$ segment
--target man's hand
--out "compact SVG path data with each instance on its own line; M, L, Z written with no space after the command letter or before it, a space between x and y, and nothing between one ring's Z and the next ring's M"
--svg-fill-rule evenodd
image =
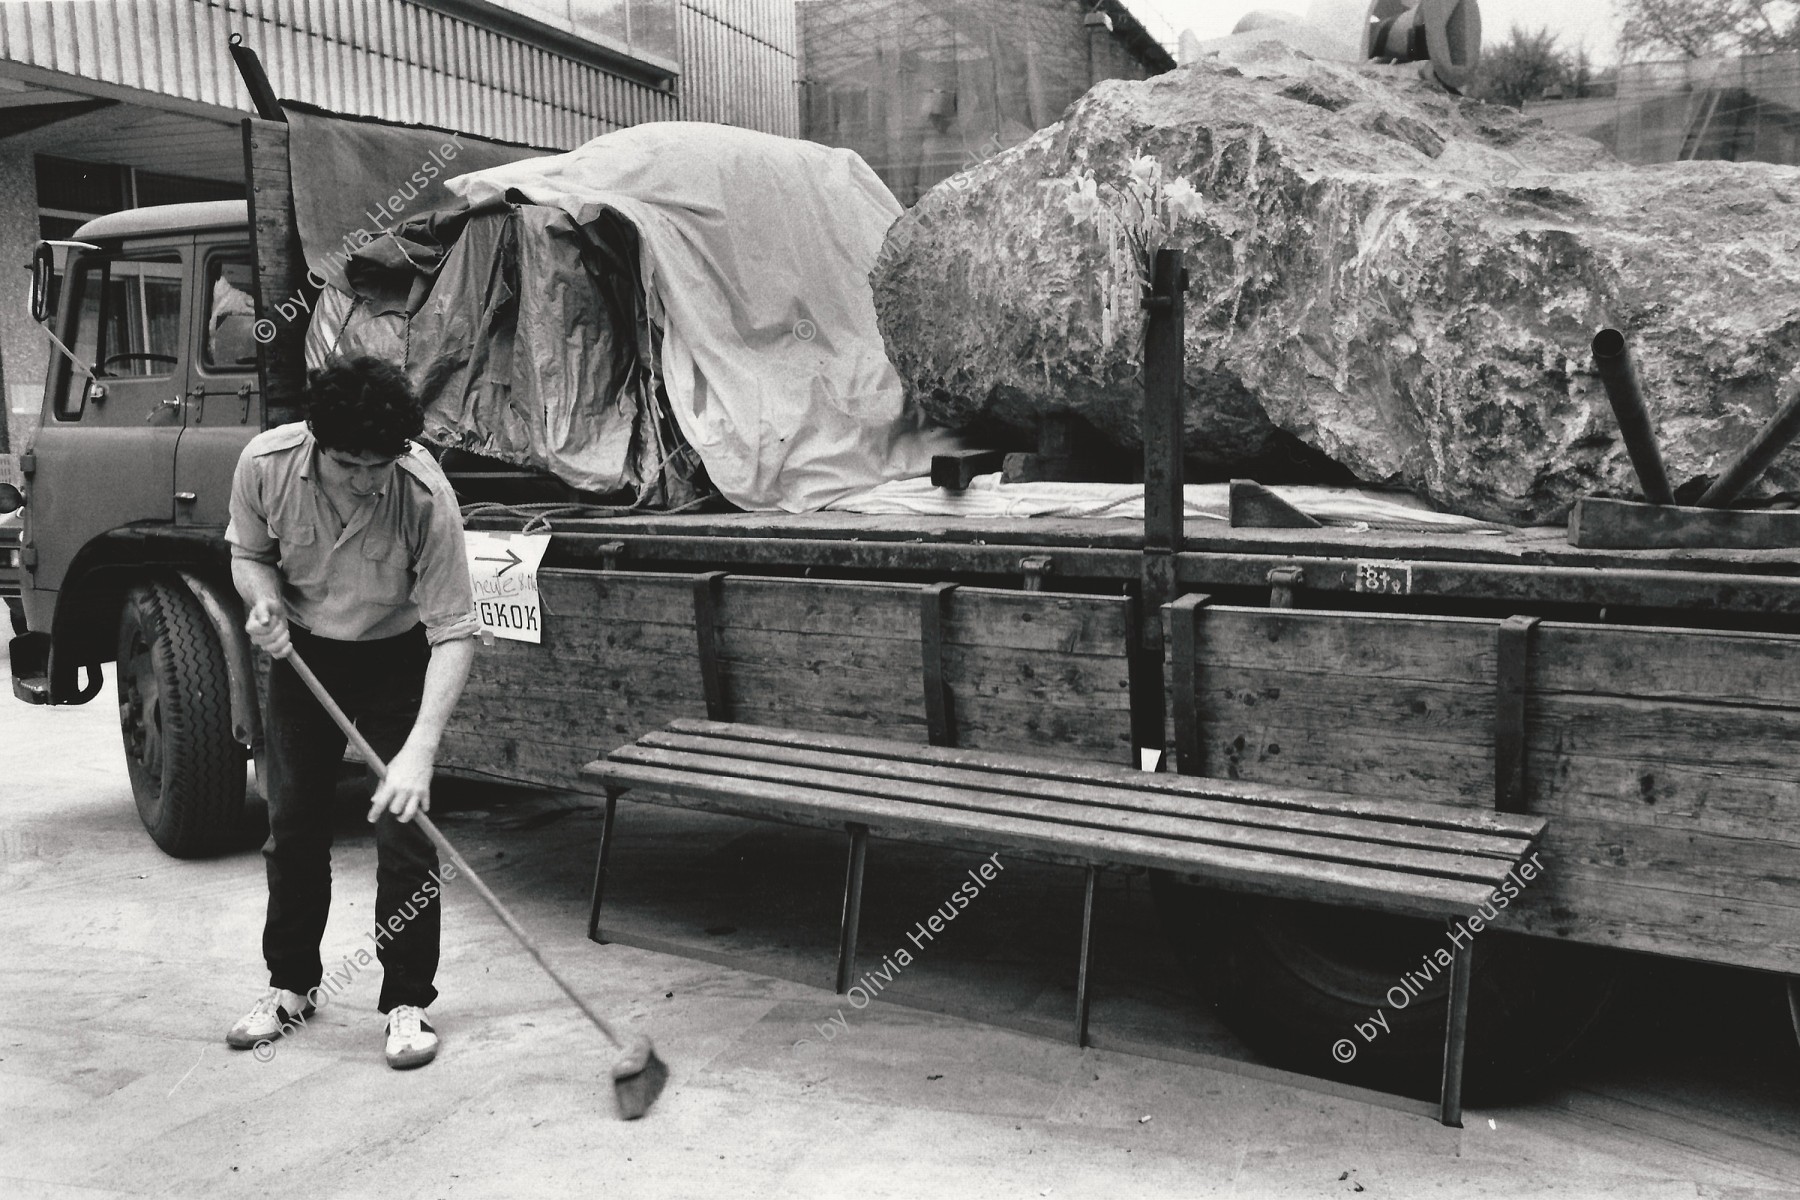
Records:
M276 658L285 658L292 647L284 607L279 600L260 600L251 606L246 624L246 631L254 644Z
M410 740L388 765L386 775L374 794L367 820L373 824L384 810L394 812L402 823L409 822L416 813L430 809L430 786L434 768L434 755Z

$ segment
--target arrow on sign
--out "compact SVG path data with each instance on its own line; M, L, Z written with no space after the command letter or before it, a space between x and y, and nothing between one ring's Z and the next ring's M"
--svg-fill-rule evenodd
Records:
M518 565L523 561L516 552L508 547L507 552L508 558L490 557L476 557L474 561L485 561L506 563L495 572L496 577L503 575L513 567Z

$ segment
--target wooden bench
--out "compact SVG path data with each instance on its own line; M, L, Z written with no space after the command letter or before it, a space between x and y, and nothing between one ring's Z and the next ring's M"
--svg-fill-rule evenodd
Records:
M1144 772L1111 765L703 720L678 720L583 768L607 795L588 934L601 941L599 920L619 795L640 788L645 801L847 832L850 842L835 985L842 995L853 979L866 844L871 836L1075 865L1086 870L1075 1022L1076 1043L1087 1045L1092 919L1096 872L1104 868L1169 870L1223 888L1451 922L1471 915L1532 852L1547 823L1539 817L1353 797L1297 788ZM1472 942L1465 937L1454 951L1439 1116L1445 1124L1458 1125Z

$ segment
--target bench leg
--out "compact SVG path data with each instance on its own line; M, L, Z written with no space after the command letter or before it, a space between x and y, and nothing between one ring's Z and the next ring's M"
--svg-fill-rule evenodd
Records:
M596 863L587 935L590 940L604 944L599 931L599 923L606 872L615 822L618 792L608 790L602 819L600 843Z
M1092 924L1097 876L1097 868L1091 865L1086 868L1076 1006L1075 1042L1078 1047L1085 1047L1088 1043L1089 1007L1090 994L1089 988Z
M1444 1125L1461 1129L1463 1075L1469 993L1472 964L1472 939L1467 939L1465 944L1459 944L1454 952L1449 979L1448 1010L1440 1106L1440 1121Z
M849 836L849 849L840 932L840 939L836 979L836 992L841 995L846 994L854 977L867 840L867 827L859 824L850 824L847 828Z

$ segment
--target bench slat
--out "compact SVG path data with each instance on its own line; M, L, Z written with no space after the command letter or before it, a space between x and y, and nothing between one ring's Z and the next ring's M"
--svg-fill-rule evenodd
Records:
M1074 760L1052 760L1034 756L905 744L886 739L849 735L830 735L774 727L680 718L666 726L670 731L800 748L842 752L898 761L936 764L1007 773L1028 778L1046 778L1114 785L1173 795L1236 801L1276 808L1371 818L1429 827L1523 837L1534 844L1548 823L1546 817L1351 796L1331 792L1220 779L1136 771L1127 767Z
M853 774L833 765L795 766L713 752L697 752L640 744L616 750L609 760L712 776L739 778L964 812L975 818L987 814L1052 823L1058 828L1075 827L1140 834L1180 842L1257 850L1317 861L1395 870L1477 883L1504 875L1518 858L1478 857L1363 840L1353 836L1326 837L1308 833L1229 824L1193 814L1175 816L1121 810L987 791L981 782L949 787L916 781ZM1365 828L1378 827L1376 822L1361 822Z
M998 797L1062 801L1091 811L1078 815L1085 824L1105 824L1114 814L1135 813L1302 834L1313 834L1396 847L1502 859L1510 865L1530 849L1529 838L1413 825L1388 820L1246 804L1237 801L1166 794L1147 794L1126 785L1083 783L927 763L917 763L700 735L657 732L642 736L634 746L717 755L742 760L829 771L876 780L936 785L995 796L987 805L1002 811L1027 811ZM1141 771L1130 777L1133 785L1145 775ZM865 785L857 790L884 791Z
M1135 833L1048 824L1027 818L939 809L922 814L916 805L845 793L604 760L586 766L582 773L612 787L652 789L716 804L729 799L734 807L716 810L787 821L801 806L836 822L864 824L873 836L956 845L977 851L1016 848L1023 851L1073 855L1101 866L1118 865L1204 874L1222 886L1283 897L1341 903L1402 915L1444 917L1463 916L1485 902L1506 871L1497 869L1491 885L1202 843L1182 842Z

